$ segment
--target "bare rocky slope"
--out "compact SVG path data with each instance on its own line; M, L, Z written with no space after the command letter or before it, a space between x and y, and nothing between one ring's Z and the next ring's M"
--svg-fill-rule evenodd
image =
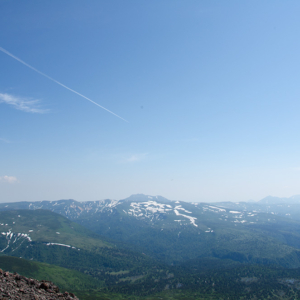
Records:
M72 293L65 292L63 293L59 292L59 288L49 281L40 281L22 276L16 273L13 274L8 272L4 272L1 268L0 270L0 299L5 300L11 299L14 300L18 299L31 300L52 300L56 299L65 300L80 300Z

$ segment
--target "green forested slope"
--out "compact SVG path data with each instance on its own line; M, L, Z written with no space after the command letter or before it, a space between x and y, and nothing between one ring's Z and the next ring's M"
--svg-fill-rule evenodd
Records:
M90 276L77 271L64 268L53 265L32 261L27 260L15 257L1 255L0 258L0 268L6 271L15 272L27 277L34 278L38 280L46 280L54 282L60 289L62 291L68 290L69 292L81 290L86 290L99 288L102 284L100 281L96 280Z
M43 262L79 271L83 273L88 274L108 285L120 283L124 280L131 281L131 277L136 276L140 276L144 277L158 264L143 254L118 248L114 245L105 241L99 236L85 228L77 224L72 222L64 217L49 211L39 210L30 211L28 210L10 211L0 212L0 224L2 231L0 237L0 245L2 253L7 255L24 258L30 260Z

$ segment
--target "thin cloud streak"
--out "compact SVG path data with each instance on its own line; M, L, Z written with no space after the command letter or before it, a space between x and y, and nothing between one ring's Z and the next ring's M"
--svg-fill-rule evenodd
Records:
M5 103L11 105L17 109L20 110L27 112L34 113L45 113L49 110L38 108L39 102L41 101L37 100L32 100L25 98L18 97L8 94L4 94L0 93L0 103ZM1 139L0 140L4 141L5 140Z
M45 77L63 87L80 96L94 104L110 113L128 123L129 122L118 115L102 106L85 96L74 90L70 88L56 80L51 77L40 71L23 61L6 50L4 48L0 47L0 51L1 51L11 57L18 61L29 68L33 70L39 74Z

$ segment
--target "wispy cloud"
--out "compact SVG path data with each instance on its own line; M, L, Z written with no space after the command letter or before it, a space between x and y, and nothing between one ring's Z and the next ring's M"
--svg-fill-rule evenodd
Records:
M0 176L0 182L4 182L12 184L13 183L17 182L17 178L13 176L9 176L5 175L6 176Z
M127 160L127 162L137 162L145 159L148 154L149 153L143 153L141 154L135 154L130 156Z
M5 93L0 93L0 103L3 103L11 105L16 109L31 113L45 113L49 111L49 110L40 108L40 100L34 100L26 98L20 97Z
M41 75L56 83L61 86L70 91L78 95L94 104L99 107L105 110L110 113L126 122L129 122L118 115L104 107L87 97L72 89L58 81L42 72L30 65L25 62L11 53L4 49L5 48L0 47L0 51L1 51L11 57L18 61L29 68Z
M10 143L12 142L8 140L3 138L0 138L0 142L6 143Z

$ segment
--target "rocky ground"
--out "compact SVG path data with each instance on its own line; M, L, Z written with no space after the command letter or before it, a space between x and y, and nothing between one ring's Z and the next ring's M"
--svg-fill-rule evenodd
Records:
M53 299L68 300L80 300L72 293L65 292L63 293L59 293L59 288L49 281L40 281L22 276L16 273L14 274L8 272L4 272L1 268L0 271L0 300L20 299L25 300L48 300Z

